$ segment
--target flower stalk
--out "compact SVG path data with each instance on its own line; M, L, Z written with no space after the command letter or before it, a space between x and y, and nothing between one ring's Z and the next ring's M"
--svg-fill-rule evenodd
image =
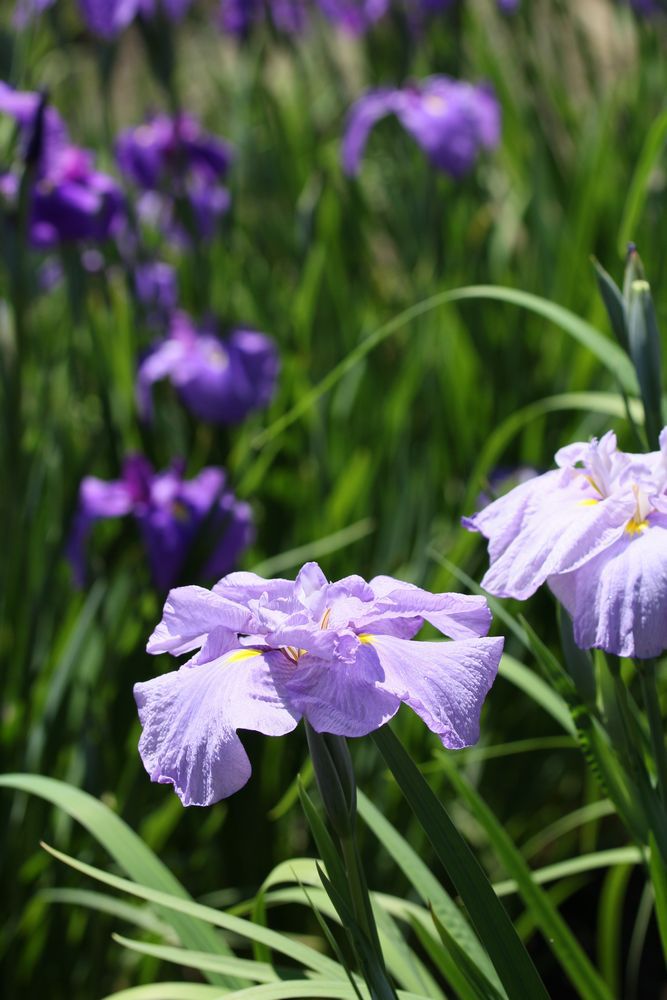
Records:
M355 776L347 742L344 737L318 732L306 721L305 728L316 780L329 824L336 834L347 880L347 895L361 940L351 930L349 935L371 993L373 1000L395 1000L396 994L387 975L368 888L357 843L356 832L357 801Z

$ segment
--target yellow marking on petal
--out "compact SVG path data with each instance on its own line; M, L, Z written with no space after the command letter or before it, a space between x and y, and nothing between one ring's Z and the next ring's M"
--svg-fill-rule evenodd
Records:
M324 630L328 628L328 625L331 613L331 608L327 608L324 613L322 619L320 623L320 629Z
M364 644L372 644L374 639L374 635L370 634L359 634L358 637L359 641Z
M232 652L227 658L227 662L229 663L238 662L261 655L258 650L246 648L242 648Z
M648 521L645 519L639 522L633 517L626 526L626 532L632 536L636 535L641 533L649 527Z
M593 506L598 504L599 500L595 498L590 498L579 501L578 506Z
M602 496L602 491L594 480L590 474L584 474L584 478L592 487L594 489Z

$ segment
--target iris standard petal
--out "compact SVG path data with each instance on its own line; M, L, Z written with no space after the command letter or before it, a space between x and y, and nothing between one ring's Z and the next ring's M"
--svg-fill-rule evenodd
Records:
M134 686L134 692L143 729L139 749L145 767L153 781L172 784L184 805L208 805L232 794L246 784L251 772L250 762L236 733L236 729L249 729L273 736L283 735L294 729L300 716L286 706L279 691L284 681L283 656L278 653L263 654L254 650L240 649L204 665L188 666Z
M573 618L575 640L582 648L600 648L617 656L647 658L658 656L667 648L667 514L653 513L648 517L649 527L634 534L627 532L611 547L573 572L547 579L548 585Z
M172 589L169 593L164 608L163 617L148 640L147 651L152 654L168 652L175 656L194 650L203 645L207 635L217 629L224 628L234 633L248 631L251 615L248 609L204 588L195 585Z
M410 642L388 635L374 635L365 638L369 647L377 656L385 675L380 687L411 707L448 748L457 749L474 744L479 736L479 719L483 702L495 679L504 643L504 639L493 637L455 641L431 642Z
M304 716L316 731L351 737L363 736L385 724L394 716L400 705L399 699L391 692L378 686L385 674L376 657L365 646L360 645L355 662L326 661L310 656L303 656L294 670L287 685L290 706Z

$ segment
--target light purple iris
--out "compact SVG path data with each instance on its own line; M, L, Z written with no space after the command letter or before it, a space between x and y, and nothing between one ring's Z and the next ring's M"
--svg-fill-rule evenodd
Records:
M156 115L140 126L122 131L116 142L117 162L124 175L147 194L138 207L144 217L155 220L163 229L181 232L194 229L199 236L210 237L214 234L219 218L228 210L230 202L229 192L222 182L229 169L233 154L229 144L203 130L195 117L182 113L176 116Z
M249 412L266 406L274 394L279 366L279 360L274 342L264 334L249 330L234 330L224 342L209 329L199 331L186 313L178 312L173 315L169 336L155 346L140 364L137 377L137 393L140 412L146 419L152 415L151 389L154 382L167 378L172 382L186 406L200 419L212 423L236 423L244 419Z
M345 172L352 176L358 171L370 130L381 119L392 112L426 153L434 167L458 179L471 170L481 149L490 149L497 145L500 135L500 107L492 91L487 87L454 80L445 76L434 76L401 89L381 89L369 91L354 104L349 114L343 142L342 159Z
M575 640L582 648L599 648L620 656L646 658L659 655L667 645L667 428L660 434L661 451L638 455L619 451L614 433L609 432L597 442L572 444L556 453L557 469L528 481L463 523L470 529L480 531L489 541L490 567L481 584L494 595L525 600L546 582L573 619Z
M98 520L132 515L137 522L146 548L152 576L157 587L163 591L177 583L186 561L200 535L205 536L207 557L201 571L208 580L230 571L253 537L252 518L249 506L237 500L227 485L225 471L217 468L206 468L190 480L183 479L184 463L176 462L169 468L157 474L144 456L134 455L125 460L120 481L106 481L90 476L81 481L79 504L68 552L78 582L83 583L85 576L85 543L91 527Z
M94 169L94 158L91 152L71 144L65 125L55 109L46 105L44 96L37 93L16 91L0 81L0 112L9 115L18 123L21 139L21 154L24 161L30 160L34 175L30 196L29 235L32 244L40 248L49 248L63 242L89 240L101 242L114 233L124 217L124 201L120 188L113 178ZM0 197L11 210L17 206L20 182L20 170L0 172Z
M486 637L492 616L483 597L431 593L384 575L367 582L355 575L330 584L316 563L307 563L294 580L266 580L251 573L234 573L222 579L211 591L193 586L172 590L165 605L163 618L147 644L150 654L198 652L178 670L134 686L143 732L138 749L152 781L173 784L184 805L208 805L234 793L248 781L252 768L236 731L245 728L276 737L292 731L303 716L316 731L352 737L364 736L392 719L403 701L410 706L447 747L459 749L478 740L480 708L496 676L504 639ZM427 621L454 641L409 642Z

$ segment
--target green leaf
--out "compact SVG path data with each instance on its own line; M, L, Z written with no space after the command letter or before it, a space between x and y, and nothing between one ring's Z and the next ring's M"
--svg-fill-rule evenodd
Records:
M200 920L251 941L257 941L287 956L300 965L326 976L344 979L344 973L335 962L310 947L272 930L192 901L168 894L108 873L69 856L43 843L44 848L54 857L85 875L118 890L156 904L160 907Z
M336 552L372 534L375 529L373 519L365 518L328 536L279 554L253 566L252 571L260 576L269 577L277 575L301 565L310 560L317 560Z
M43 776L26 774L0 774L0 787L15 789L35 795L62 809L83 826L108 852L122 870L134 880L142 882L146 887L183 900L190 900L190 896L169 870L120 817L100 801L86 793L61 781ZM224 940L209 927L197 920L193 920L185 913L170 908L159 912L160 917L170 924L184 945L214 954L229 955L230 951ZM224 977L210 975L209 980L217 985L239 985Z
M539 885L586 872L615 865L641 864L644 858L641 850L636 847L628 846L619 848L614 848L575 857L538 869L528 870L533 881ZM499 896L505 896L521 891L521 884L515 879L505 881L494 884L494 889Z
M598 359L617 379L626 392L637 394L637 383L632 366L626 355L608 338L572 312L547 300L520 290L498 286L480 286L465 287L437 294L415 304L394 317L365 338L314 387L303 395L293 407L256 436L252 443L253 448L261 448L282 434L285 430L306 413L350 371L354 368L378 345L426 313L459 301L482 299L496 300L521 307L547 319L593 353Z
M69 906L81 906L108 914L165 938L174 937L171 927L157 918L150 908L129 903L106 894L88 890L67 888L42 889L38 897L48 904L57 903Z
M653 122L646 136L643 147L636 164L626 197L618 237L618 249L621 256L625 255L628 243L632 240L645 204L650 176L661 154L667 133L667 111L663 111Z
M546 999L548 995L531 959L521 942L504 908L494 892L478 861L452 822L442 803L435 795L388 725L373 733L373 739L433 846L438 857L460 894L482 943L485 947L511 1000Z
M568 734L575 735L576 730L565 701L543 680L535 672L507 654L503 654L499 668L499 676L507 680L520 689L557 721Z
M500 986L496 972L462 912L427 866L403 837L381 813L364 793L358 790L358 813L406 876L418 896L433 908L442 921L446 923L450 932L460 946L481 969L492 986Z
M207 985L164 982L128 988L107 996L103 1000L215 1000L232 995L228 989Z
M212 971L245 979L251 982L264 983L280 981L280 977L274 968L268 964L234 957L218 956L167 945L149 943L128 938L114 933L113 939L127 949L187 968L198 969L202 974Z
M662 855L659 850L654 834L650 831L649 836L650 853L649 858L649 870L655 898L655 905L656 915L663 953L666 963L667 961L667 872Z
M622 996L620 960L624 951L623 928L623 920L626 909L625 901L629 880L634 868L630 865L620 865L610 869L604 881L599 899L597 926L597 950L599 966L613 996Z
M523 857L510 839L505 830L477 793L452 765L449 771L449 777L457 792L465 801L475 818L485 830L497 856L509 874L516 882L520 893L526 905L531 911L545 938L582 1000L612 1000L607 987L545 892L540 888Z
M432 916L434 923L444 947L451 955L469 985L475 993L479 1000L502 1000L502 995L496 990L491 987L476 965L451 936L446 927L432 910Z
M608 315L612 329L619 344L626 353L628 350L628 341L627 320L624 297L620 289L608 273L594 257L592 261L595 270L598 287Z

